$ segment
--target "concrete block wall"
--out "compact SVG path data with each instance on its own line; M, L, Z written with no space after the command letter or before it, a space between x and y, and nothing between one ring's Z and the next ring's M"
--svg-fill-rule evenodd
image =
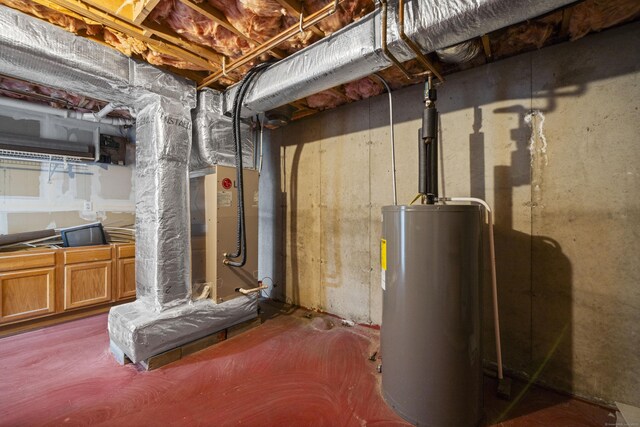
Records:
M438 106L441 113L441 193L447 196L472 196L486 199L495 208L498 273L505 364L558 388L593 399L609 402L618 401L640 406L640 222L640 100L640 24L636 23L449 76L440 88ZM307 307L327 311L359 322L382 323L379 252L382 206L392 203L387 96L383 95L302 119L272 133L271 150L280 149L281 164L271 164L280 174L280 210L281 249L275 244L273 257L283 266L274 295ZM399 203L407 204L417 192L417 130L420 125L422 87L414 86L394 92ZM484 288L484 358L495 360L489 287Z

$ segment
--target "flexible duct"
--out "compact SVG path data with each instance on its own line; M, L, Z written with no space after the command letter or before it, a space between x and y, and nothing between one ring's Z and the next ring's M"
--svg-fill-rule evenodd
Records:
M243 117L249 117L275 108L290 102L369 75L393 65L382 53L381 38L381 11L378 9L356 22L277 63L256 79L244 102ZM573 0L543 0L533 2L529 0L448 0L434 3L417 0L406 1L404 32L426 53L452 46L499 29L543 14L573 2ZM387 20L389 51L401 61L413 60L414 55L399 38L397 20L397 3L390 4ZM224 93L223 112L230 112L237 87L233 87Z
M470 40L445 48L436 50L436 54L441 61L448 63L452 63L456 64L468 62L477 56L481 51L481 47L477 40Z

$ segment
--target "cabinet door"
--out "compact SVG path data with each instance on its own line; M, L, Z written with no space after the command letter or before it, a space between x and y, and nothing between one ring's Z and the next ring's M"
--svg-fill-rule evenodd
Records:
M49 268L32 269L0 273L0 323L6 323L53 313L55 309L54 291L55 287L55 267Z
M99 261L68 265L65 266L64 295L64 309L66 310L98 304L111 301L111 283L112 261Z
M136 296L135 262L135 258L118 259L118 284L119 294L118 299L130 298Z

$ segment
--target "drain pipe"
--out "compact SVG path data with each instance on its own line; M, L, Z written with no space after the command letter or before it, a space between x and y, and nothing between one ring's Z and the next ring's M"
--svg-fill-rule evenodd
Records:
M37 104L17 99L0 97L0 106L29 111L53 115L65 118L102 123L117 126L127 126L132 125L136 122L132 119L104 117L116 108L113 104L109 104L97 113L82 113L77 111L55 108L50 106Z
M490 258L492 286L493 315L494 319L494 331L496 343L497 366L498 370L498 378L500 383L504 382L500 332L498 298L496 267L495 255L494 232L494 224L492 211L488 203L482 199L470 197L442 197L437 200L444 202L467 202L482 205L485 210L486 216L489 226L489 236Z

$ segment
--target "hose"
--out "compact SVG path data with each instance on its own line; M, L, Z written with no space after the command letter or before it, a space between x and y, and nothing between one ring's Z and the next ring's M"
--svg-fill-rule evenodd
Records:
M247 88L255 72L252 68L243 79L240 84L235 96L232 111L232 135L235 147L236 180L238 192L237 219L236 248L234 252L230 254L225 254L225 258L236 258L240 256L245 252L246 246L246 238L244 232L245 221L244 210L243 164L242 145L240 134L240 127L239 120L242 101ZM240 262L232 262L227 259L223 260L225 264L235 267L240 267L244 265L246 261L246 254Z
M232 267L243 267L246 263L246 236L245 223L244 200L243 171L243 163L241 133L240 123L241 119L242 104L250 84L256 76L259 73L272 64L268 63L263 63L256 66L249 71L242 80L234 98L232 117L232 134L235 145L236 177L238 196L237 219L237 228L236 251L231 254L225 254L225 259L223 263ZM231 261L227 258L237 258L241 257L241 261Z
M235 118L237 115L237 106L242 92L248 81L248 77L253 74L253 69L248 72L240 83L236 92L232 108L232 135L235 147L236 179L237 184L238 182L239 193L239 200L237 210L237 220L236 243L235 251L231 253L224 253L224 258L236 258L240 256L242 247L241 243L242 229L242 211L244 206L239 203L244 200L243 199L240 185L238 181L238 171L241 167L242 155L241 146L239 150L236 140L236 135ZM224 264L228 263L225 259Z

